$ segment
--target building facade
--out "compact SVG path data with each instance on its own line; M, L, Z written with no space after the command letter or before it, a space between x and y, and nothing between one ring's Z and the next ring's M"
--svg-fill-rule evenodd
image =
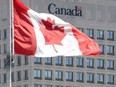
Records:
M69 57L61 57L63 56L53 57L42 58L36 57L38 58L34 58L27 56L19 55L15 55L15 61L12 65L12 77L11 75L12 83L12 87L116 87L116 0L20 0L32 9L38 12L43 13L48 13L53 14L77 27L79 30L86 34L95 41L99 44L101 51L101 55L99 56L91 57L93 56ZM8 27L7 22L8 12L7 1L9 0L0 0L0 87L6 87L7 82L7 78L5 62L6 62L6 53L7 41L6 43L8 33L7 32Z

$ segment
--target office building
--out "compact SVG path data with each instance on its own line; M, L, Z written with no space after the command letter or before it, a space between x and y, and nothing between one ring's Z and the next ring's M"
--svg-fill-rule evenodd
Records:
M56 57L51 57L43 58L37 57L35 58L27 56L19 55L15 55L15 61L12 65L12 87L116 87L116 0L20 0L32 9L38 12L43 13L48 13L53 14L66 21L70 23L76 27L81 31L86 34L95 41L99 44L101 51L101 55L92 57L93 56L65 57L60 56ZM7 1L9 0L0 0L0 87L6 87L7 79L5 61L6 63L6 53L7 41L6 43L8 33L7 32L8 27L7 22L8 12Z

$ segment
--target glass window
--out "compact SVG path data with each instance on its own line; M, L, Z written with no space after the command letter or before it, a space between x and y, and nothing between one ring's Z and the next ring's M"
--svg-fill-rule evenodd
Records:
M76 58L76 63L77 67L83 67L83 58Z
M42 61L41 57L35 57L34 60L34 64L41 64L42 62Z
M17 80L20 81L21 81L21 71L18 71L17 74Z
M14 81L14 72L11 73L11 79L13 83Z
M24 87L29 87L29 85L27 84L25 84Z
M102 39L103 41L104 37L104 31L102 30L97 30L97 39Z
M46 57L45 60L45 64L48 65L52 65L52 57Z
M43 87L52 87L52 85L46 85Z
M29 76L28 75L28 70L25 70L24 73L24 79L27 80L28 80Z
M89 83L93 83L94 81L94 74L92 73L87 73L87 82Z
M2 79L1 81L2 77L1 79L1 73L0 76L0 85L1 83Z
M87 59L87 67L90 68L94 68L94 59L88 58Z
M6 59L4 59L4 68L6 68Z
M1 44L0 45L0 55L2 53Z
M114 69L114 61L112 60L107 60L107 68L110 69Z
M66 57L66 66L73 66L73 58L71 57Z
M114 84L114 75L109 75L108 73L107 78L107 83L110 84Z
M102 54L104 54L104 45L99 45L101 53Z
M63 59L62 58L64 57L58 56L56 58L55 56L55 61L56 65L63 65Z
M18 66L21 66L21 56L18 56L17 61Z
M104 75L102 74L97 74L97 83L104 83Z
M114 40L114 31L107 31L107 40Z
M110 55L114 55L114 46L108 45L107 48L107 54Z
M66 81L73 81L73 72L69 71L67 71L66 74Z
M1 29L0 31L0 41L1 39Z
M7 75L5 74L3 74L3 83L6 83Z
M84 80L84 73L80 72L77 72L76 75L76 80L79 82L83 82Z
M3 52L5 55L7 51L5 50L7 49L6 44L3 44L4 51Z
M45 70L45 79L48 80L52 80L52 71L50 70Z
M57 71L56 70L55 75L56 80L63 80L63 72L61 71Z
M82 28L76 28L80 30L78 31L84 32L84 29Z
M38 84L34 84L34 87L42 87L42 85Z
M97 59L97 68L102 69L104 68L104 60L100 59Z
M41 79L42 73L40 72L42 71L38 69L34 69L34 79Z
M3 39L7 39L7 31L8 30L4 29L3 34L4 34Z
M64 87L62 86L56 85L55 87Z
M16 87L21 87L21 85L17 85Z
M94 37L94 30L92 29L87 29L87 35L91 38L93 39Z
M25 65L28 65L29 64L29 60L28 56L25 56Z

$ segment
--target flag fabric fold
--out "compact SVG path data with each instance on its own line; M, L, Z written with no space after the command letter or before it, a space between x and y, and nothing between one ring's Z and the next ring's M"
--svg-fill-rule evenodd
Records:
M61 19L51 14L44 13L40 13L36 12L25 5L18 0L14 0L14 7L13 11L14 17L14 50L16 54L31 55L38 57L44 57L63 56L77 56L86 55L84 56L99 55L100 53L100 49L97 43L90 38L88 36L81 32L79 30L69 23L64 21Z

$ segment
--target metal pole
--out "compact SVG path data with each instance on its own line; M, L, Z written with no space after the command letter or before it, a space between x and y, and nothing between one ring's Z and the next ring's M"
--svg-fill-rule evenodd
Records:
M7 13L8 11L7 20L7 27L8 25L7 30L7 44L6 42L7 46L7 51L6 64L6 68L7 82L6 87L11 87L11 36L12 22L12 8L13 10L12 5L12 0L7 0L7 4L8 8L7 6L8 10Z

